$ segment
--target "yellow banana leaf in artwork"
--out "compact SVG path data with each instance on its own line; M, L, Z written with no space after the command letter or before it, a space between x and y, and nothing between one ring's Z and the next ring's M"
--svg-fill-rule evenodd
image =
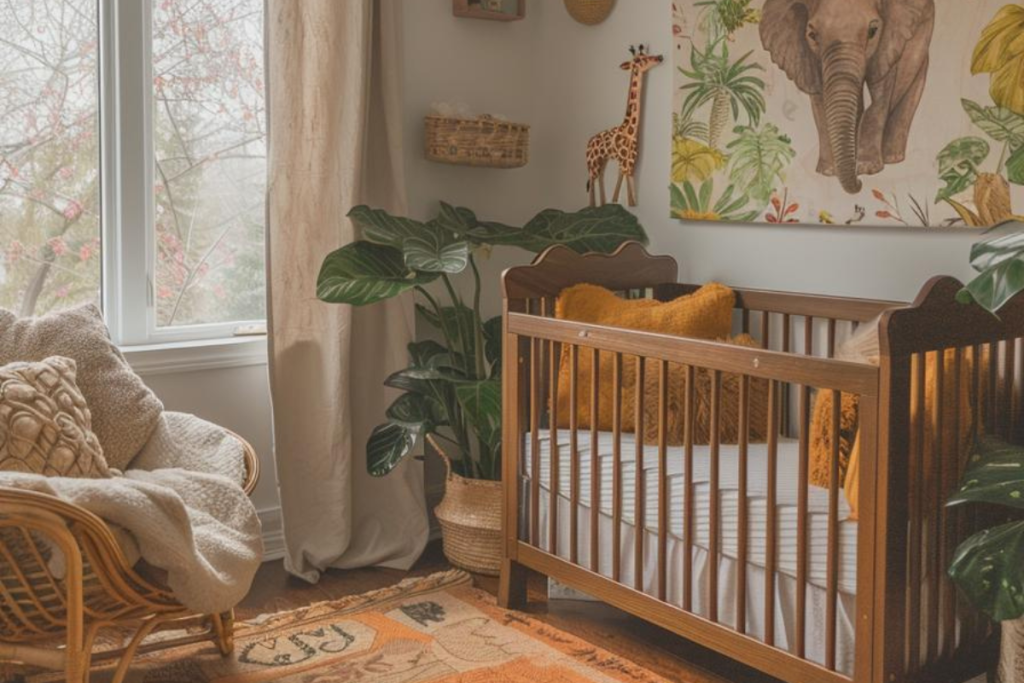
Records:
M673 143L672 166L672 178L675 183L682 183L687 181L696 182L702 182L710 177L725 165L727 160L722 153L694 139L679 136L674 138Z
M990 93L995 104L1024 116L1024 7L1016 5L1005 5L985 29L974 51L971 70L973 74L991 73Z
M1009 184L1002 176L992 173L981 173L974 185L974 202L977 212L952 199L945 199L969 227L989 227L1010 220L1024 220L1020 217L1013 214L1011 202Z

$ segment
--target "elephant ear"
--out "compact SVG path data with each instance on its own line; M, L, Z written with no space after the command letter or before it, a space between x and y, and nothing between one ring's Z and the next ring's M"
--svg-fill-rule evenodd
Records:
M809 14L808 8L803 0L767 0L763 8L760 26L760 34L763 46L770 54L773 62L780 67L802 92L809 94L820 94L822 90L820 63L808 46L805 35Z
M925 30L924 25L928 24L930 30L934 17L934 0L884 0L882 4L882 16L883 26L877 51L869 63L867 73L867 82L875 83L885 78L900 59L908 43L918 30Z

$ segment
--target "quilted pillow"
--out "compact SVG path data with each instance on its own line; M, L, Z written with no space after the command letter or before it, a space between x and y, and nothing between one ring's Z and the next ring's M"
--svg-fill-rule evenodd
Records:
M53 356L41 362L9 364L0 368L0 470L55 476L93 478L109 477L110 473L97 437L91 430L91 416L85 400L76 384L76 364L72 359Z
M9 311L0 310L0 365L21 361L37 362L52 356L61 356L73 359L78 366L77 383L92 413L92 426L110 466L123 470L146 443L157 425L163 406L156 396L132 370L110 338L100 310L94 304L80 307L38 318L19 318Z

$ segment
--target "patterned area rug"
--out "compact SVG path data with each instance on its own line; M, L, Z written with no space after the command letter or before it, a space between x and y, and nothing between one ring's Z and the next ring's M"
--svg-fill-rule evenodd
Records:
M470 575L455 570L406 581L388 589L262 617L239 624L234 655L223 659L206 644L140 657L128 679L133 683L255 683L265 682L302 683L669 683L664 678L521 613L500 609L491 595L473 588Z

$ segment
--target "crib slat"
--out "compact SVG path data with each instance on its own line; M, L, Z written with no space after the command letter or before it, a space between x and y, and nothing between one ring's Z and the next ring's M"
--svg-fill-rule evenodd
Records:
M987 399L988 403L988 407L987 411L990 417L990 428L992 433L999 434L1001 427L1001 418L998 401L999 371L1000 358L999 345L994 343L987 344L989 353Z
M720 447L721 371L715 370L712 374L711 394L710 433L710 476L709 545L708 560L710 567L708 574L709 593L708 598L708 619L714 623L718 623L718 582L720 547Z
M945 465L944 435L945 427L944 417L945 365L945 350L940 350L935 353L935 370L933 382L933 422L935 430L931 452L931 465L927 470L932 478L932 489L928 496L930 504L928 527L929 537L928 541L930 566L927 588L928 592L927 631L928 635L927 648L927 662L935 661L940 647L940 635L939 631L941 578L945 569L942 565L942 552L940 524L942 517L942 509L945 497L943 490L943 473Z
M578 397L579 351L578 345L570 345L569 354L570 376L570 416L569 420L570 438L570 539L569 560L574 564L578 563L579 527L580 460L578 438L579 427L578 420Z
M1005 379L1004 384L1005 390L1002 403L1006 408L1005 439L1012 442L1016 436L1017 420L1017 412L1016 408L1017 402L1016 381L1017 371L1016 366L1017 348L1017 339L1012 339L1005 342Z
M808 572L809 538L809 454L810 432L810 397L811 387L805 385L800 388L799 403L799 424L800 454L798 470L797 531L796 605L796 619L795 650L799 658L806 657L806 611ZM807 319L810 328L811 319Z
M742 333L746 334L750 334L750 310L743 307L741 317L741 329Z
M776 380L769 380L768 413L769 418L767 447L768 451L766 507L766 545L764 605L765 634L764 642L769 645L775 645L775 594L777 559L777 519L778 444L781 427L779 420L779 400L780 388Z
M667 361L662 360L659 364L659 395L658 454L659 468L658 493L658 598L665 602L667 594L667 556L668 534L668 451L667 446L669 369Z
M815 318L812 316L805 316L804 337L804 355L811 356L813 355L814 322Z
M621 533L623 501L622 496L622 461L621 457L622 435L622 388L623 358L621 353L615 353L612 366L613 374L613 394L612 417L613 441L612 544L612 572L613 580L617 582L621 581Z
M561 356L560 344L552 341L550 345L549 356L551 365L550 380L551 413L549 427L550 445L551 443L549 470L550 474L549 489L549 553L557 555L558 551L558 519L560 454L559 450L558 407L558 368Z
M693 578L694 516L695 512L693 470L694 462L695 386L695 370L693 366L686 366L686 391L684 401L684 535L683 562L683 609L692 612Z
M911 436L909 490L908 495L910 523L908 538L908 552L907 617L909 665L910 672L916 672L920 665L921 586L922 526L922 505L924 466L925 420L925 400L926 354L919 353L912 356L912 404L917 409L911 411Z
M593 349L591 376L591 413L590 448L591 459L590 530L590 567L593 572L599 572L599 523L601 507L601 469L600 450L598 445L600 417L600 394L599 390L600 376L600 352L597 348Z
M738 548L736 593L736 630L740 633L746 633L746 589L748 553L748 482L749 464L748 460L750 423L749 402L750 377L744 374L740 379L738 415L738 515L737 528Z
M771 313L766 310L761 313L761 347L764 349L770 349L770 335Z
M833 318L828 318L828 327L827 348L828 358L834 358L835 355L836 345L837 319Z
M833 435L830 456L828 534L826 593L826 643L825 666L831 670L836 670L838 581L839 561L839 537L840 455L840 439L842 392L832 390L831 434Z
M952 359L952 376L953 380L952 393L953 401L952 410L946 412L952 415L952 443L950 447L953 460L947 460L943 466L942 488L944 500L954 490L959 478L959 464L962 456L961 449L960 417L964 408L961 404L963 349L955 348ZM943 644L941 649L945 657L952 657L955 649L956 607L956 595L954 585L950 579L943 574L942 589L942 622ZM942 532L941 567L948 567L952 559L953 543L958 538L957 533L958 523L960 518L959 511L954 511L942 506Z
M530 342L530 415L531 449L530 513L530 523L529 527L530 543L535 546L540 546L540 472L541 462L540 445L541 413L542 399L540 395L542 379L541 373L542 367L541 348L542 344L540 340L533 337Z
M634 586L636 590L643 592L643 578L645 523L644 468L644 423L645 401L645 358L637 355L636 362L635 415L635 441L634 514L635 541L634 554Z

